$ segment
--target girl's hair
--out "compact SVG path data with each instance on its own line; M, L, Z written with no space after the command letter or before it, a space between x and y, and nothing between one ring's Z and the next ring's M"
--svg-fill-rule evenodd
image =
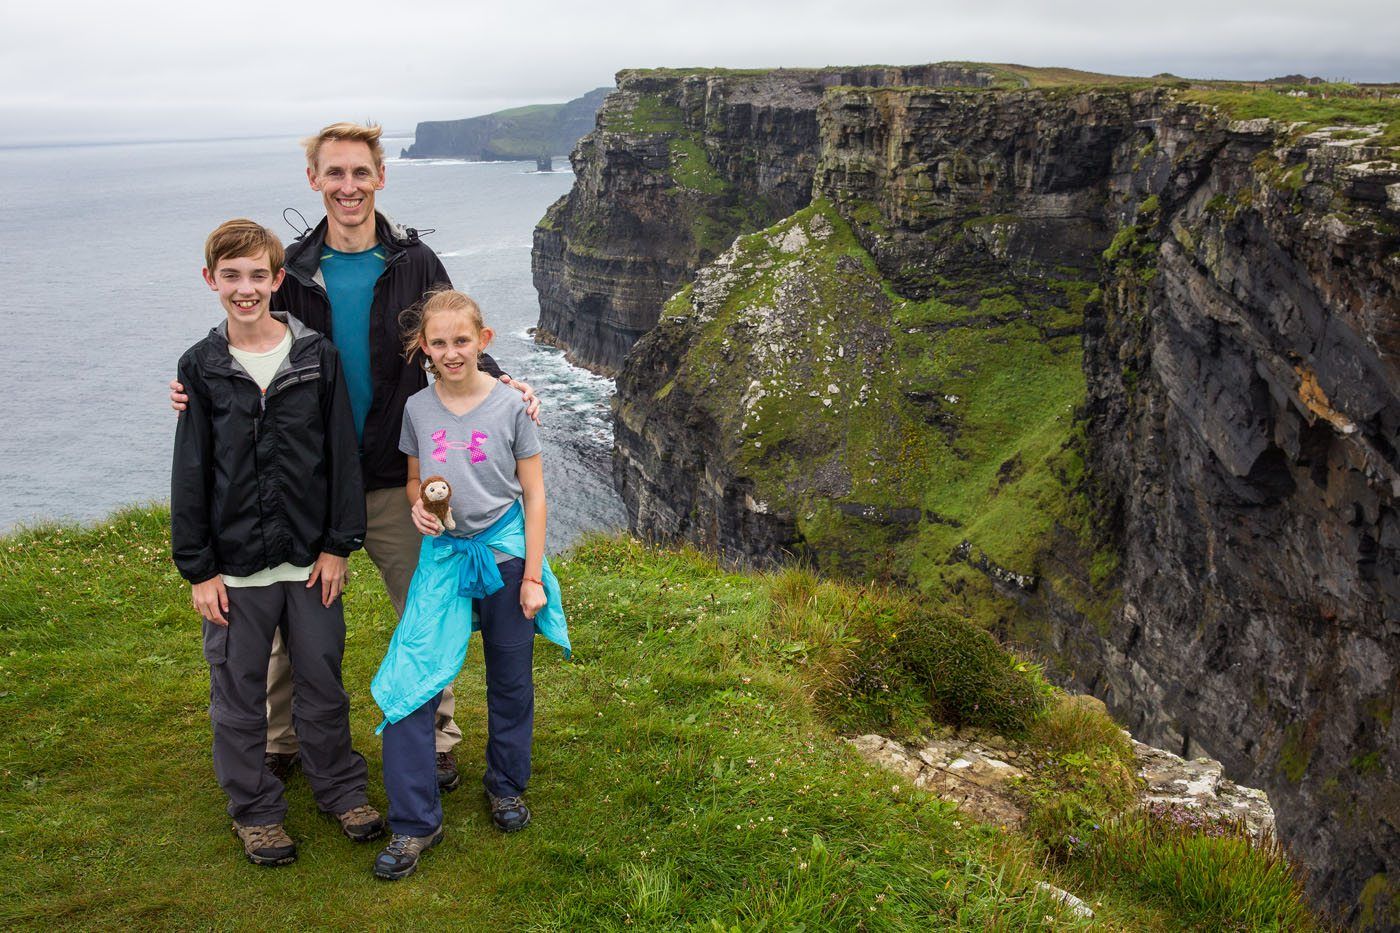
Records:
M436 313L447 311L457 311L465 314L479 333L485 327L480 308L472 298L448 287L440 287L429 291L421 302L403 311L400 316L400 325L403 336L404 357L411 360L415 353L421 353L421 345L425 338L427 322ZM429 358L424 355L423 366L435 376L439 375Z

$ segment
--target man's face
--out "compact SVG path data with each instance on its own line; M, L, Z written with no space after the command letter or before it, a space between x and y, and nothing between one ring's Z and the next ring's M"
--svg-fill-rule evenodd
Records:
M271 296L281 285L285 273L282 269L273 275L268 253L264 250L254 256L220 259L214 270L204 269L202 273L211 290L218 294L220 301L231 321L247 326L255 325L269 312Z
M366 223L373 224L375 192L385 186L385 174L383 165L376 167L368 143L352 140L331 140L322 144L314 167L308 166L307 173L311 188L321 193L327 215L331 222L342 227L354 228Z

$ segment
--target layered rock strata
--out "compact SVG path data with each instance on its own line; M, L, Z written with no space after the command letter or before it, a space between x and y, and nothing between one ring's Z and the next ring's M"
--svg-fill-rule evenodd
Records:
M745 72L624 71L598 115L596 130L581 140L571 159L577 180L572 191L551 207L535 231L532 267L541 307L538 338L565 348L574 362L597 371L614 374L633 343L655 325L664 302L702 265L714 259L737 235L761 229L808 204L819 144L816 112L826 88L839 85L990 84L992 74L961 66L931 65L906 68L863 68Z
M1233 780L1266 788L1280 810L1279 834L1311 872L1311 891L1354 921L1382 928L1392 918L1400 847L1400 737L1394 722L1400 653L1400 452L1400 170L1393 151L1368 142L1384 128L1304 132L1264 120L1236 122L1167 88L982 92L944 88L827 89L816 112L812 205L721 252L673 297L619 374L614 472L637 533L701 543L753 563L803 556L825 571L898 580L956 605L1041 655L1057 680L1105 697L1116 716L1147 742L1220 760ZM671 185L668 167L628 172L617 223L632 230L636 190ZM692 248L690 213L648 215L657 239ZM597 293L636 286L619 255L594 268ZM609 223L611 205L600 175L589 205L600 228ZM705 257L685 250L667 273L678 275ZM608 239L574 238L569 249L610 248Z

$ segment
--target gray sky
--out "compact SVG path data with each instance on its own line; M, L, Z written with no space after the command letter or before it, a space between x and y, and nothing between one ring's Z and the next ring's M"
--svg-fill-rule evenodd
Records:
M945 60L1012 62L1128 74L1257 79L1294 72L1355 81L1400 81L1400 17L1392 0L1186 0L1149 4L1100 0L859 0L708 0L599 3L585 0L524 0L486 5L474 0L338 0L326 5L291 0L240 0L221 5L137 0L123 4L77 0L26 4L8 0L0 17L0 117L7 128L0 145L69 140L188 138L306 132L333 120L374 118L391 131L410 131L418 120L464 117L527 103L565 100L611 82L619 68L706 65L735 67L908 64Z

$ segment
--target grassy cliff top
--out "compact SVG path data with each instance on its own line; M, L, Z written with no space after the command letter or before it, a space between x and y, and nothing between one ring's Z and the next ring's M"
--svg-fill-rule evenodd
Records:
M648 929L855 929L1088 927L1034 884L1045 877L1092 902L1100 925L1120 929L1238 926L1264 902L1252 877L1246 914L1237 895L1184 893L1169 874L1159 881L1122 858L1103 865L1048 862L1041 842L972 823L946 803L897 783L847 750L824 718L845 701L825 671L861 641L900 642L881 626L899 615L883 595L824 584L797 570L769 576L731 573L694 551L655 550L627 538L588 540L558 563L577 654L567 663L544 641L536 651L537 717L531 830L505 838L493 830L479 793L471 788L445 798L447 836L413 879L387 886L369 874L375 846L353 846L315 809L303 777L290 782L288 827L301 846L297 864L273 871L248 865L231 836L209 759L208 685L198 626L168 555L168 512L155 508L128 511L94 527L33 529L0 540L0 865L0 916L9 928L235 928L260 915L275 915L292 928L343 928ZM372 568L359 553L351 561L345 674L356 744L371 763L371 800L382 804L376 712L367 690L395 621ZM479 642L476 638L458 687L459 763L469 776L482 769L484 703ZM1092 769L1100 753L1071 739L1061 751L1066 773ZM981 656L1006 679L1024 668L983 647ZM1210 891L1230 890L1230 872L1213 865L1208 873ZM959 644L969 636L935 627L942 644Z

